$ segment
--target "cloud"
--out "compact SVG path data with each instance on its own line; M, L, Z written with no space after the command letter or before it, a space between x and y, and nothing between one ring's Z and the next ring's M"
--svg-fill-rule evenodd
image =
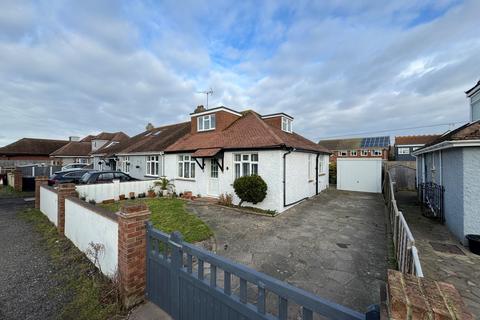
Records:
M62 1L9 2L1 6L0 18L0 112L11 121L2 122L0 146L25 136L52 138L65 138L70 135L84 135L101 131L123 131L132 135L142 131L147 121L159 125L186 120L195 106L205 102L205 96L197 92L213 87L214 93L209 105L224 105L239 109L254 109L261 113L286 112L295 116L294 130L312 139L332 136L467 120L468 114L467 101L463 93L479 79L480 43L476 34L480 4L476 1L409 1L329 2L305 3L301 2L253 1L231 3L212 1L207 4L194 1L165 1L160 4L146 1L86 1L66 3ZM405 134L448 129L444 127L386 133Z

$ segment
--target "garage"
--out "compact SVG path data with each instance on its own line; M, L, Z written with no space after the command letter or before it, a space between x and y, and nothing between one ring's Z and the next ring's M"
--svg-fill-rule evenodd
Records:
M374 158L363 159L353 158L337 158L337 189L351 191L366 192L381 193L382 175L382 159Z

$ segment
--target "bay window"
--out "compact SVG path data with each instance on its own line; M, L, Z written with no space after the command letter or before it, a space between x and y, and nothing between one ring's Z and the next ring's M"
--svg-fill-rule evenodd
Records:
M235 179L243 176L254 175L258 175L258 156L257 152L252 154L234 154L234 165Z
M195 178L195 160L189 155L179 155L178 158L178 177L183 178Z

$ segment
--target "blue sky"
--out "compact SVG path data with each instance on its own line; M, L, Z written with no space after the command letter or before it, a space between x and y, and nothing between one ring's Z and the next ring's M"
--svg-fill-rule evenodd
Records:
M480 79L480 40L478 30L479 1L294 1L56 1L3 1L0 13L0 112L12 120L3 123L0 132L0 146L22 137L66 138L71 135L81 136L102 131L123 131L131 135L141 132L149 121L158 126L186 120L196 105L205 103L205 97L197 92L211 87L214 91L210 106L224 105L238 110L253 109L261 113L286 112L295 117L294 130L313 140L326 137L351 136L365 132L396 135L438 132L448 129L450 125L406 130L393 129L465 122L468 118L468 102L463 93Z

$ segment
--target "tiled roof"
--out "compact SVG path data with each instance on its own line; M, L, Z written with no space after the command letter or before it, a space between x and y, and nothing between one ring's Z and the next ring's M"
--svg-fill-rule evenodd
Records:
M214 156L219 152L221 151L221 148L210 148L206 149L199 149L195 151L192 155L192 157L200 158L205 157L210 157Z
M187 135L170 146L164 151L169 152L195 151L199 149L221 148L222 149L258 149L267 148L290 147L311 151L329 153L329 151L321 146L295 133L287 133L278 128L270 126L253 111L246 111L235 121L222 131L201 132Z
M395 145L423 145L431 142L440 137L440 135L413 135L409 136L396 136L395 139Z
M50 154L52 156L88 156L91 151L91 142L81 141L72 141Z
M143 132L135 136L110 147L107 151L108 155L119 154L137 153L148 152L162 152L170 145L191 131L191 126L190 121L189 122L181 123L170 125L155 128Z
M23 138L0 149L0 155L43 155L47 156L54 151L66 145L70 141L62 140L39 139L31 138Z
M319 144L331 150L346 150L357 149L361 148L361 146L363 138L353 138L349 139L343 139L327 140L323 140L319 141Z
M422 149L431 146L447 141L475 140L480 140L480 119L479 121L468 123L454 130L447 132L431 142L425 145Z

